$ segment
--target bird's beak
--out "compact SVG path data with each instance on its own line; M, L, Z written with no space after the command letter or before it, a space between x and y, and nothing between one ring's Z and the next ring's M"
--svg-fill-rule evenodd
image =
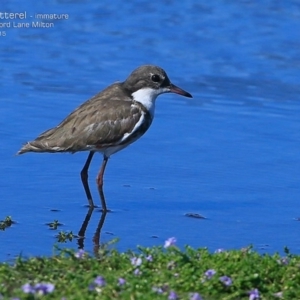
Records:
M170 92L174 93L187 97L192 98L192 95L189 93L180 88L175 85L171 83L170 86Z

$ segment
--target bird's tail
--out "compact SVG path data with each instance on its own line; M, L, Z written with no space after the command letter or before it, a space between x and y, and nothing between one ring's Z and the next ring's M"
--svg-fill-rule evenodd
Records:
M32 141L34 142L28 142L24 145L23 146L17 153L17 155L23 154L29 152L43 152L43 150L40 144L39 146L36 142Z
M59 128L60 127L56 127L48 130L42 133L34 140L28 142L24 144L22 148L17 152L17 155L23 154L29 152L41 152L39 153L46 152L52 152L50 153L57 152L61 152L67 150L62 147L59 146L56 140L56 137L53 138L53 133L57 132L57 128Z
M59 152L63 150L57 149L60 147L48 147L50 146L40 141L35 140L33 141L27 142L17 153L17 155L23 154L29 152Z

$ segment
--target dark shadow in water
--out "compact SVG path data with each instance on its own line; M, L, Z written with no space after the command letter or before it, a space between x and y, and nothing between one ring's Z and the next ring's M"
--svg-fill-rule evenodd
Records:
M80 249L84 249L84 247L85 233L89 223L91 217L94 210L94 208L89 208L89 210L83 222L78 234L79 238L78 239L78 248ZM94 248L94 254L97 255L100 247L100 238L101 230L104 224L107 212L106 213L105 211L101 213L100 221L99 219L98 225L92 239L93 240Z
M100 243L100 238L101 230L105 221L106 216L107 212L103 211L97 227L97 228L93 237L93 240L94 248L93 248L95 256L98 257L100 252L99 251L101 246Z
M94 251L95 256L97 256L99 252L100 246L100 238L101 230L104 224L107 212L108 211L102 210L101 216L97 227L93 237ZM78 242L79 249L84 249L84 245L85 233L92 215L94 210L94 207L90 207L86 216L78 233L79 238L77 244ZM99 189L99 193L101 198L101 202L105 202L105 198L104 194L103 189Z
M78 239L78 243L79 249L84 249L84 245L85 233L91 217L94 209L93 207L90 207L86 216L78 233L79 238Z

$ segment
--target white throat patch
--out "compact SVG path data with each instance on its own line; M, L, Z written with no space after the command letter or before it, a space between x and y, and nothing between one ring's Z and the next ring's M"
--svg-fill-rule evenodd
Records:
M170 91L166 88L155 89L151 88L144 88L138 90L132 94L134 100L142 104L149 112L152 118L154 117L155 105L155 101L158 95L162 94L163 93L169 92Z

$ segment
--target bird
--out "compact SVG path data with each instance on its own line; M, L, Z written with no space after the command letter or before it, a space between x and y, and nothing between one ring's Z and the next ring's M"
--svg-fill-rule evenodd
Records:
M149 128L154 118L156 98L160 95L166 93L175 93L187 97L192 98L191 94L175 85L171 83L170 79L164 70L160 67L153 65L143 65L132 71L132 72L124 82L115 82L79 106L72 112L60 123L55 127L48 130L42 133L35 139L24 144L17 154L19 155L29 152L36 152L41 153L45 152L52 153L67 152L74 153L82 151L89 151L87 159L80 174L82 182L88 201L90 207L95 207L89 187L88 182L88 170L93 157L96 152L102 153L103 157L102 164L96 179L96 183L101 196L101 191L103 194L103 178L107 163L110 156L130 145L142 136ZM102 211L104 212L108 211L106 204L105 199L101 197Z

